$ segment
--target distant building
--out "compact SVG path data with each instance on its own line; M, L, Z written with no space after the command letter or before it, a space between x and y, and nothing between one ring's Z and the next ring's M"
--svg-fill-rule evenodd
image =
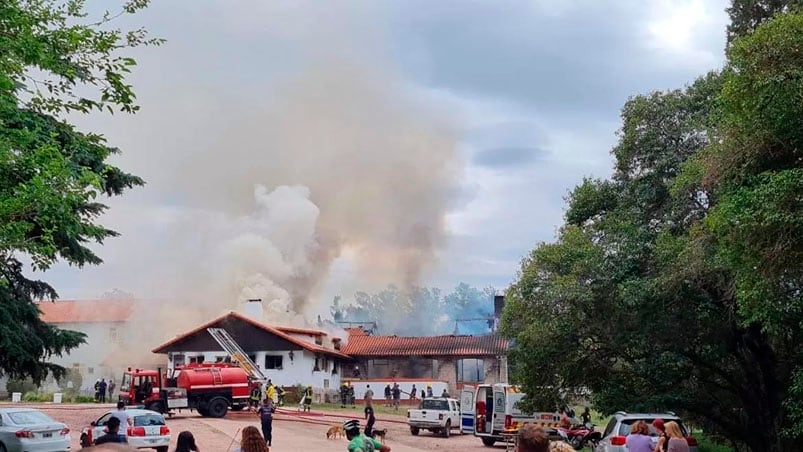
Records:
M370 335L360 328L350 328L348 341L341 350L354 360L346 376L367 380L428 380L446 382L450 391L456 391L466 384L491 383L507 382L508 376L507 354L508 342L496 334L472 336L468 335L456 335L413 337ZM417 390L423 389L419 383Z
M153 349L154 353L168 355L168 369L191 363L205 363L230 362L229 356L206 330L213 327L225 329L260 369L273 383L281 386L312 385L319 393L337 389L341 383L341 377L344 364L350 361L350 357L338 350L340 338L330 338L326 332L312 329L267 325L248 316L235 312L230 312L181 335Z
M123 369L128 365L145 367L150 365L156 360L150 359L141 359L131 363L131 353L126 354L124 339L135 336L134 326L131 321L137 309L137 302L133 300L101 299L97 300L59 300L55 302L43 301L37 303L43 321L63 329L81 332L86 335L86 342L63 356L50 356L49 362L80 372L83 380L81 389L88 390L92 389L95 381L102 378L119 380Z

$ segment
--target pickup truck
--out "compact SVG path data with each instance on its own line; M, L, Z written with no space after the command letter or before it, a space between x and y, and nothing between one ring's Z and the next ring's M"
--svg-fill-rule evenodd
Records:
M421 403L418 409L410 409L407 414L408 418L408 423L411 432L414 436L419 434L420 430L428 430L434 433L438 433L445 437L449 437L451 433L451 429L461 429L461 415L459 402L455 399L447 398L426 398Z

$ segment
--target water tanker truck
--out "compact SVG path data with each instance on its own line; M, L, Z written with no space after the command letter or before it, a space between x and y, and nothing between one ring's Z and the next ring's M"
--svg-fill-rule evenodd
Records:
M168 414L176 410L188 409L198 411L202 416L217 417L224 417L230 408L236 412L247 407L251 383L249 376L242 368L225 364L196 364L176 368L170 379L159 371L128 368L124 373L120 387L119 400L128 405L143 406L150 410Z

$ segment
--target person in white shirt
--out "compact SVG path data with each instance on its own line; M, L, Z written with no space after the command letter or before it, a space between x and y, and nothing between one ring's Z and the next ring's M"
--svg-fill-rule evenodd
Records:
M132 420L129 415L125 410L125 403L121 401L117 403L117 411L113 412L111 416L119 419L121 427L133 426Z

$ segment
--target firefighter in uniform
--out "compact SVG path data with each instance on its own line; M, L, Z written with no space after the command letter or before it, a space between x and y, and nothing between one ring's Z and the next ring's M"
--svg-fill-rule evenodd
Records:
M347 400L348 396L348 384L349 383L345 382L341 385L340 390L340 392L341 408L345 408L348 402Z
M262 399L261 383L255 382L252 386L249 399L250 399L250 409L255 412L259 407L260 400Z
M355 395L354 388L353 386L349 384L347 388L347 398L352 408L356 408L355 399Z
M311 385L309 385L306 389L304 393L304 411L311 411L311 407L313 394L313 390Z

